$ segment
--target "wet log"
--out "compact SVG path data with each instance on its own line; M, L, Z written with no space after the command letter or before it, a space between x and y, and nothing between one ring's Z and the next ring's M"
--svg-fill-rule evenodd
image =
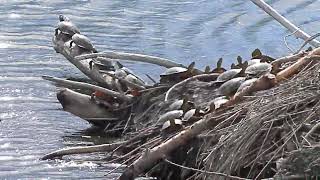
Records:
M119 119L118 115L104 106L101 106L92 101L90 96L79 93L66 88L67 89L60 90L57 94L57 98L61 104L64 110L73 114L81 118L86 120L91 123L95 125L101 126L105 126L107 122L108 123L117 122Z

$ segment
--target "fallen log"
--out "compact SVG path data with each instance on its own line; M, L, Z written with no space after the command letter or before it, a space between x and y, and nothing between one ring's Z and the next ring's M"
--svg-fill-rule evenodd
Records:
M119 120L119 115L105 107L106 106L100 106L95 103L92 101L90 96L79 93L66 88L67 89L60 90L57 94L57 98L61 104L64 110L73 114L81 118L86 120L91 123L98 126L104 126L109 122L118 122Z

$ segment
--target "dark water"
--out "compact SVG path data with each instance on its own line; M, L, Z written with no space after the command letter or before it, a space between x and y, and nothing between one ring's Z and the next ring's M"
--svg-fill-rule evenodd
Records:
M99 50L112 50L141 53L168 58L186 64L195 61L197 66L201 68L208 64L213 64L220 56L226 60L225 64L230 64L238 54L248 59L252 50L258 47L267 54L277 57L287 54L288 51L283 42L283 38L288 32L249 1L245 0L179 0L175 1L161 0L69 1L1 1L0 12L0 95L0 134L0 179L40 179L103 178L106 173L116 165L109 165L103 161L104 154L97 154L85 156L76 156L59 161L38 161L39 157L51 151L66 147L89 144L95 144L107 141L101 137L90 135L85 130L91 126L80 119L60 110L60 106L55 97L56 87L40 78L41 74L62 77L82 77L81 73L77 70L60 55L54 52L51 43L54 27L58 20L57 15L61 13L66 15L78 25L83 33L90 37ZM296 24L302 27L307 33L314 34L319 28L319 11L320 2L315 0L273 0L268 2ZM156 78L164 69L148 64L136 64L125 64L142 76L145 72ZM288 39L291 46L296 47L301 42L292 37ZM106 178L116 177L116 173Z

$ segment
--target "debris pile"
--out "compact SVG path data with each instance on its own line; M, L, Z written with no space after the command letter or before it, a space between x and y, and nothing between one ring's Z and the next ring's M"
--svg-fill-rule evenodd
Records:
M74 114L103 129L105 133L119 138L118 142L94 146L69 148L47 154L41 159L49 159L69 154L97 152L110 152L108 161L128 165L119 179L131 179L142 175L164 179L241 179L246 178L295 177L316 176L319 172L318 156L319 128L319 102L320 96L319 71L320 49L302 51L286 57L275 59L263 54L257 49L252 52L252 58L245 61L239 56L236 63L227 68L222 67L222 59L218 60L215 68L211 70L209 66L203 71L195 68L195 63L185 66L166 59L146 55L112 52L99 52L93 45L67 17L61 15L53 39L54 49L61 54L92 80L91 84L46 76L42 78L56 83L60 86L69 87L58 92L57 97L65 110ZM166 67L167 71L160 75L160 83L153 80L154 84L149 85L120 63L121 59L146 62ZM86 90L86 94L74 90Z

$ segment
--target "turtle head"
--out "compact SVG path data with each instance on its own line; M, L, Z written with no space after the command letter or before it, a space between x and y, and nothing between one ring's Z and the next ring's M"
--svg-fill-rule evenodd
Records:
M242 65L243 61L242 63L242 58L243 57L239 56L237 57L237 61L239 65Z
M55 35L56 37L59 33L59 28L56 28L55 31Z
M92 59L89 63L89 68L91 71L93 67L93 63Z
M209 72L210 74L210 66L206 66L205 69L205 71L204 72L208 74Z
M221 68L222 66L223 58L219 58L219 60L217 62L217 68Z
M261 49L256 48L258 49L255 49L252 53L252 59L259 58L257 59L261 58L262 54L263 53L259 50Z
M59 16L59 20L60 22L65 21L70 21L70 19L64 15L60 14Z
M70 44L69 48L72 48L72 44L74 43L72 39L70 42Z

